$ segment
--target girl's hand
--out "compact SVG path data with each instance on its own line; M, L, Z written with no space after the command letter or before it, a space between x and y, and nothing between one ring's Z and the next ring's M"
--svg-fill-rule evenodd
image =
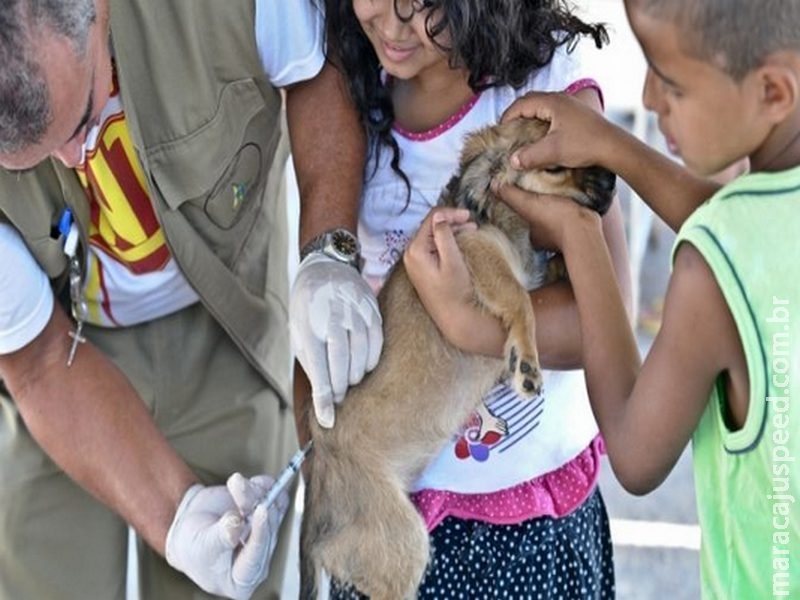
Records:
M610 136L613 127L597 109L575 96L559 93L531 92L512 103L502 116L502 122L517 118L536 118L550 122L550 127L546 135L536 142L526 145L511 155L510 161L514 168L523 169L559 166L576 168L602 164L606 150L601 142Z
M525 191L515 186L507 185L496 190L502 200L530 224L531 238L535 247L560 251L565 254L568 250L567 246L572 241L579 243L587 231L593 231L602 238L602 220L599 214L565 197L538 194Z
M410 279L427 310L438 324L437 315L452 309L456 306L472 302L473 292L471 278L460 250L455 242L455 233L467 229L473 229L477 226L469 220L469 213L466 209L436 208L428 215L407 247L403 257L404 265Z
M475 229L477 225L468 221L469 213L466 209L436 208L429 214L406 249L403 259L407 274L423 305L445 338L452 344L464 351L492 356L501 357L506 334L498 320L476 306L471 276L455 237L457 233Z

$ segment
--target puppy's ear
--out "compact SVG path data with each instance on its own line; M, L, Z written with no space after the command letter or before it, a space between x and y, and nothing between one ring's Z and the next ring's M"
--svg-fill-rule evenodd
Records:
M465 207L469 210L474 221L479 224L485 223L488 219L488 214L486 208L486 203L480 202L471 188L464 188L459 199L459 206Z
M498 127L489 125L466 135L461 151L459 163L462 173L466 167L481 155L498 148Z
M459 177L455 175L450 178L450 180L441 192L438 204L444 206L459 206L458 199Z

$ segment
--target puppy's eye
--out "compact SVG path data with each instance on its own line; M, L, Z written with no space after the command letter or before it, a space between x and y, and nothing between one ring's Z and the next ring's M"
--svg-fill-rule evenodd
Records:
M554 167L545 168L544 171L548 173L555 174L561 173L565 171L566 171L566 167L560 166L552 166Z

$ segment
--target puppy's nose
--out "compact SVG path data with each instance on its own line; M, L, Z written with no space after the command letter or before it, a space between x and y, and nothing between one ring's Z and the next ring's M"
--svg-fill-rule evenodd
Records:
M587 170L587 176L590 184L597 189L597 191L610 195L613 194L616 183L616 176L613 172L601 167L592 167Z
M601 167L590 167L584 171L584 188L591 199L593 204L593 208L603 215L610 206L614 194L616 183L616 176L613 172Z

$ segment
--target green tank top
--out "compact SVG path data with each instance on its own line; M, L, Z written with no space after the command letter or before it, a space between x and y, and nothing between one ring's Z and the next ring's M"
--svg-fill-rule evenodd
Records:
M685 241L697 248L712 270L734 318L746 356L750 386L749 411L743 428L731 432L724 420L725 390L717 384L693 437L693 455L698 512L702 534L701 575L703 598L721 599L800 598L800 480L800 240L800 167L780 173L746 174L722 189L687 220L678 235L673 252Z

